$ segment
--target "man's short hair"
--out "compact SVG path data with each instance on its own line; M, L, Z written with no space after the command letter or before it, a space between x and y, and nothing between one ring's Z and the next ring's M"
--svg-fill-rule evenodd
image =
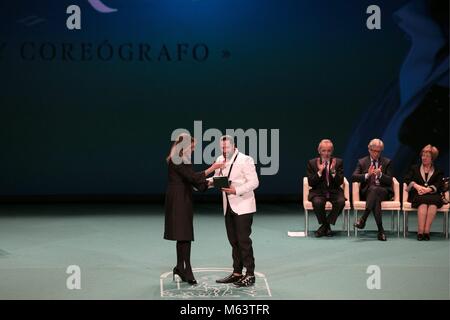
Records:
M225 135L220 138L221 143L223 141L228 141L233 147L235 144L234 137L229 135Z
M334 149L334 147L332 141L329 139L322 139L319 144L317 148L317 151L320 152L320 150L322 146L322 145L326 144L330 144L332 148L332 152Z
M368 147L369 149L373 147L377 146L381 147L381 151L384 150L384 144L382 140L377 138L376 138L374 139L373 139L369 142Z

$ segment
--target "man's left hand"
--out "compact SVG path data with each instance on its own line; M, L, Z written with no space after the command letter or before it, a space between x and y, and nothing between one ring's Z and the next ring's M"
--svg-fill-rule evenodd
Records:
M337 159L333 158L330 165L330 171L334 171L335 169L336 164L336 160Z
M379 178L381 176L382 172L382 166L380 166L380 167L374 170L374 172L377 178Z
M228 193L226 194L231 194L236 195L236 191L234 187L229 187L231 188L222 188L222 191Z

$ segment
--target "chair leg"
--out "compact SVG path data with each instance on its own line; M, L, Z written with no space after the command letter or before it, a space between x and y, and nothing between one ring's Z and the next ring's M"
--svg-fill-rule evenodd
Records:
M443 234L446 240L447 238L448 240L448 228L449 224L448 217L448 212L443 212L443 222L444 228L443 226L444 231L443 229Z
M449 211L445 212L445 223L446 227L445 234L445 239L448 239L449 237L449 229L448 231L449 223L449 212L447 212Z
M400 210L397 210L397 236L400 237Z
M346 231L346 219L345 210L343 210L343 223L342 230L345 231Z
M308 216L308 211L309 210L305 209L305 237L308 237L308 226L309 228L308 223L309 222L308 219L309 221Z
M358 210L354 210L355 221L355 225L357 223L358 219ZM358 231L356 227L354 227L354 232L356 238L358 234Z
M405 214L406 216L405 210L403 210L403 237L406 238L406 218Z
M350 209L348 209L347 212L347 236L350 237Z
M447 228L447 221L445 212L444 211L443 218L443 235L445 236Z
M408 237L409 229L409 213L408 211L407 218L407 225L406 223L407 231L407 235Z
M403 211L404 223L404 227L403 225L404 231L404 237L405 239L408 234L408 211Z
M394 212L395 211L391 210L391 231L393 234L394 230Z

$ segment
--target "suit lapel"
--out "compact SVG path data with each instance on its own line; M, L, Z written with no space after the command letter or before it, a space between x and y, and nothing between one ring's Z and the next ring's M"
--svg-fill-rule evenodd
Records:
M370 156L367 156L365 162L365 171L369 171L368 170L371 164L371 160Z

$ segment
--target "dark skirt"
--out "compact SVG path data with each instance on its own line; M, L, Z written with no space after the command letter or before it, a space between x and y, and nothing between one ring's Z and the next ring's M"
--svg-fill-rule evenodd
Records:
M423 204L432 205L436 205L438 209L439 208L443 206L443 201L441 195L442 194L436 193L434 194L429 194L421 195L415 194L412 198L412 199L411 203L413 208L417 208L421 205Z

